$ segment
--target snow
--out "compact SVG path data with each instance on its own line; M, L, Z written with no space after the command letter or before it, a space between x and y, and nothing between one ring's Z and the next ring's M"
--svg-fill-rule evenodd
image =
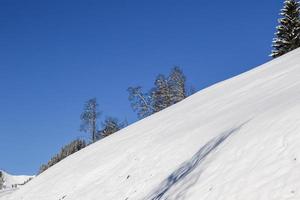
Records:
M44 172L16 191L0 198L2 200L115 200L215 200L266 200L300 200L300 194L300 48L250 71L202 90L179 103L134 124L70 156Z
M3 196L5 196L10 193L11 193L23 185L24 183L25 182L30 181L28 180L34 178L34 176L20 175L13 175L9 174L6 172L1 170L1 171L3 175L4 181L3 188L4 189L0 190L0 199ZM15 185L15 187L12 186Z

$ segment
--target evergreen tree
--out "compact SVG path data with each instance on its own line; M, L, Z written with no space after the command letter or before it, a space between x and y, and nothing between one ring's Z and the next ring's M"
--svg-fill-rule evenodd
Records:
M171 71L170 75L169 76L169 85L171 93L171 100L172 104L178 103L179 102L184 99L188 96L186 90L186 78L182 70L178 67L174 67Z
M122 129L125 125L124 123L120 123L118 119L111 117L107 117L103 123L102 124L102 130L98 132L98 137L99 139L105 137L106 137Z
M300 15L299 4L300 3L295 0L286 0L284 3L284 7L281 11L280 15L283 17L279 19L279 26L277 26L277 32L275 33L276 37L273 41L273 50L271 56L274 58L278 57L282 55L299 47L300 47Z
M98 104L96 98L94 98L87 101L84 107L84 110L80 117L82 122L81 125L80 130L91 134L91 138L92 142L95 142L96 140L97 128L97 121L100 115L100 113L98 110Z
M152 93L152 98L154 110L154 112L158 112L170 106L179 102L187 97L188 95L186 91L186 78L182 70L178 67L173 67L167 79L164 75L160 75L156 78L155 82L155 86L152 90L151 95Z
M42 164L39 170L38 174L39 174L46 170L50 167L54 165L70 155L86 147L86 144L84 140L81 140L77 139L68 144L63 147L62 147L61 151L50 159L47 164Z
M172 105L172 96L171 89L169 85L169 82L164 75L158 75L155 81L154 85L155 85L151 92L152 96L154 112L158 112Z

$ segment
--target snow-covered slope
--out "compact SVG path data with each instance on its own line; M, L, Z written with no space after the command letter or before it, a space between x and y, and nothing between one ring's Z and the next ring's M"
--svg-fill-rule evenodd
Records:
M217 200L269 200L300 199L300 48L290 53L243 74L212 86L163 111L153 115L130 126L115 134L100 141L74 154L43 173L14 193L1 199L14 200L156 200L164 199L173 200L197 200L202 199Z
M3 182L3 187L4 188L0 189L0 197L1 197L10 193L22 186L33 178L33 176L21 175L12 175L7 173L7 172L0 170L1 174L2 172L2 176L4 183Z

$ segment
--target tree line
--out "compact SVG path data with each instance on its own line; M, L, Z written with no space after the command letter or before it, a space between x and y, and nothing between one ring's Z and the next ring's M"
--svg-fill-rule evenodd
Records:
M46 164L42 164L39 169L38 174L42 173L43 172L60 161L72 154L86 147L86 142L83 140L77 139L68 144L63 147L62 148L59 153L53 156Z
M127 90L129 94L129 100L133 111L137 113L138 118L143 118L160 111L168 107L181 101L191 94L193 93L193 89L189 89L189 92L187 92L186 77L183 72L178 66L172 68L170 74L167 76L160 74L157 76L154 82L154 86L150 90L146 92L143 91L141 86L129 87ZM89 134L92 142L94 142L98 140L108 136L118 131L127 126L127 122L121 122L116 118L111 117L107 117L102 124L102 128L98 131L98 120L101 114L98 108L99 107L96 98L92 98L87 101L84 106L84 109L81 115L81 123L80 130Z
M173 67L171 70L169 75L167 76L161 74L156 77L154 81L154 85L148 92L143 92L141 86L130 87L127 89L129 96L128 98L132 108L137 114L138 118L143 118L160 111L168 107L181 101L195 91L191 86L188 90L186 84L186 77L183 72L179 67ZM81 122L80 127L80 131L87 133L89 136L89 140L86 144L85 140L77 139L64 146L59 153L53 156L46 164L42 164L39 169L38 174L43 172L66 157L97 141L102 139L115 133L127 126L128 124L126 120L122 121L114 117L107 116L103 122L99 122L102 113L99 108L99 105L96 98L91 98L85 102L80 118Z

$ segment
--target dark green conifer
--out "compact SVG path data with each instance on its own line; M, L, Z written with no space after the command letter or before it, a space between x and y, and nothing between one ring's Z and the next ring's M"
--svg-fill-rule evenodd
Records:
M278 20L279 24L277 27L277 31L275 34L276 36L273 41L273 48L271 56L274 58L278 57L282 55L299 47L300 47L300 13L299 2L294 0L286 0L284 3L284 8L282 9L280 15L283 17Z

